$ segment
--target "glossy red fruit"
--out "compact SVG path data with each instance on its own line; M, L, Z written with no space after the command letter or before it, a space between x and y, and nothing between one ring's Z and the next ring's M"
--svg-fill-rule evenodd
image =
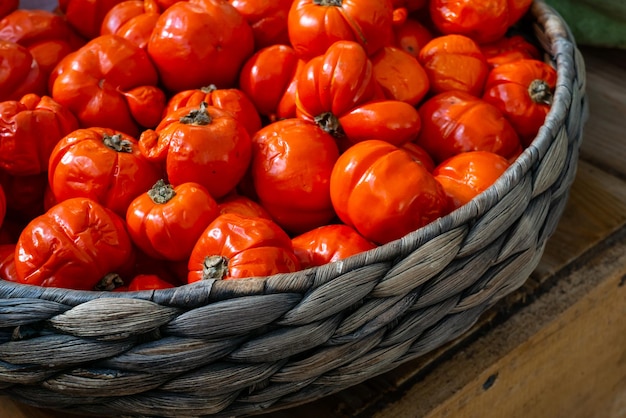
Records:
M341 260L349 257L375 248L377 245L369 241L359 234L353 227L343 224L332 224L322 226L306 232L297 236L292 239L295 254L303 268L314 267Z
M447 199L442 187L427 170L406 151L386 142L378 140L369 140L354 145L344 152L336 163L331 176L331 197L336 213L343 222L352 226L367 239L379 244L384 244L399 238L427 224L444 215L448 208Z
M508 159L514 158L521 152L522 148L518 135L512 125L496 107L468 93L460 91L449 91L437 95L424 102L419 110L422 122L422 130L416 143L427 151L437 164L461 152L474 151L488 151L496 153Z
M104 276L128 265L133 256L132 245L122 219L113 212L94 201L86 198L73 198L61 202L42 215L32 220L23 230L17 242L15 256L16 271L19 283L41 286L67 288L81 290L93 290Z

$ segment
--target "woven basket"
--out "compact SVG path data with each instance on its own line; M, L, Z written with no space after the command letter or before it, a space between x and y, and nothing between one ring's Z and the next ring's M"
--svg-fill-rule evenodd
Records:
M491 188L463 207L401 239L342 261L300 272L253 279L202 282L166 290L125 293L90 292L0 283L0 388L4 394L31 405L79 413L99 415L184 417L249 415L289 407L326 396L377 375L439 347L468 330L485 310L522 285L536 266L563 211L576 170L579 147L587 114L584 62L564 21L543 1L535 1L529 14L532 28L545 53L546 60L558 69L558 81L553 106L535 141Z

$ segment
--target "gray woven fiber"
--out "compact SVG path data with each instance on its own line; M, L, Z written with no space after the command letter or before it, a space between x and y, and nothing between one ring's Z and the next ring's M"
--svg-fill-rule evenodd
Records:
M0 392L32 405L95 415L157 417L243 416L285 408L314 400L367 380L437 348L466 332L489 307L521 286L538 263L562 213L576 170L582 129L587 116L584 62L564 21L541 0L535 1L530 12L532 30L544 50L545 60L557 68L558 80L553 107L534 141L494 185L464 207L396 241L336 263L291 274L241 280L205 281L168 290L121 293L89 292L0 283Z

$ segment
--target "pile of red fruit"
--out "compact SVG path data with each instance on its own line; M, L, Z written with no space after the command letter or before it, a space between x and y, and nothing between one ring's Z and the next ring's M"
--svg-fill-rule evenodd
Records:
M518 27L532 0L506 0L449 2L442 0L102 0L60 0L54 11L18 9L18 2L4 0L0 12L0 278L25 284L89 290L134 290L164 288L206 279L231 279L291 272L339 260L397 239L455 210L489 187L533 141L549 110L556 81L556 70L541 60L539 50Z

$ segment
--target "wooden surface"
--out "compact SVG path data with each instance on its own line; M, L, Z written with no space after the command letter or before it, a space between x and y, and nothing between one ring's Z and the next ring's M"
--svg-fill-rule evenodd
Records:
M351 417L398 418L408 417L517 418L535 417L540 418L626 418L626 163L626 51L581 48L587 67L587 84L591 116L586 126L577 177L572 189L568 205L556 233L550 240L541 262L525 286L489 311L469 333L432 353L354 387L315 402L262 417L267 418ZM70 418L74 416L34 408L0 397L0 418Z

